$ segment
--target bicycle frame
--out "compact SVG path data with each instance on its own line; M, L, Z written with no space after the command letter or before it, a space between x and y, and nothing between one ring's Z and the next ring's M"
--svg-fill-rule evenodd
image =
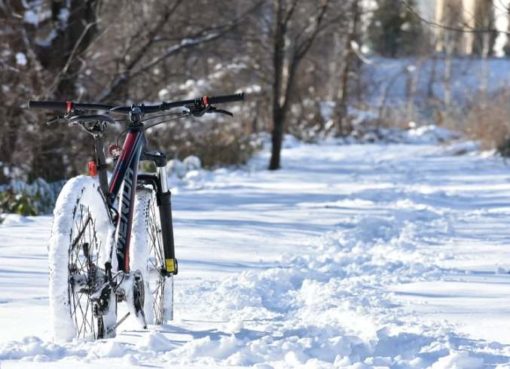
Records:
M143 145L143 130L138 130L130 129L126 137L123 147L122 153L115 166L109 188L109 201L113 203L114 199L118 198L118 211L117 224L115 238L115 251L119 269L129 273L129 249L136 188L137 184L137 171Z
M129 128L122 148L122 152L115 165L111 181L107 183L106 166L104 156L102 139L100 135L94 137L96 141L96 154L98 165L98 172L102 189L108 206L115 215L113 220L116 224L115 242L114 247L118 270L129 273L129 253L136 189L139 182L152 185L156 193L159 210L165 254L165 263L162 270L169 274L177 274L177 262L175 258L173 229L170 199L171 195L167 185L166 170L166 158L163 153L146 151L146 143L142 124L132 123ZM153 174L138 174L138 165L141 160L150 160L156 164L158 171L157 175ZM115 255L111 255L112 260Z

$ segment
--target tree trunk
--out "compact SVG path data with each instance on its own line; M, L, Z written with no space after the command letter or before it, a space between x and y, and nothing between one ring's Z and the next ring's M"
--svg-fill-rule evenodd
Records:
M286 28L283 18L284 9L283 8L283 0L277 0L276 5L276 14L273 50L273 73L274 73L272 90L273 100L272 108L273 112L272 116L273 120L272 141L272 154L270 159L269 170L275 170L280 169L280 156L283 138L284 126L281 101L282 99L282 82L284 63L285 34Z
M274 125L272 133L272 150L269 168L271 170L275 170L280 169L281 153L283 138L284 128L281 109L280 107L273 110L273 117Z
M358 32L360 17L360 12L358 0L352 0L351 11L351 16L352 20L345 40L343 61L343 65L340 78L341 82L340 90L339 88L335 106L334 116L337 123L337 133L342 136L348 133L347 120L346 120L348 113L348 104L350 79L355 55L352 49L352 43L357 41L358 37Z

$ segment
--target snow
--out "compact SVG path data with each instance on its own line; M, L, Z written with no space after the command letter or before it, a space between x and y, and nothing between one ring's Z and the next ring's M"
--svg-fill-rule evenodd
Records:
M65 7L61 8L59 14L58 13L58 18L61 23L62 26L60 27L64 28L68 21L69 15L70 17L70 12L68 8L63 8Z
M376 111L383 105L397 107L402 106L409 98L409 85L412 80L416 80L416 89L412 95L417 108L422 109L424 104L431 98L443 101L445 97L445 76L447 69L446 59L440 57L436 59L418 58L409 58L393 59L373 57L369 63L363 64L363 80L369 87L370 107ZM473 58L466 58L458 57L451 60L451 74L449 87L451 90L452 102L454 106L463 107L482 96L482 89L486 87L489 94L507 90L510 84L510 80L508 72L509 60L505 58L489 58L485 60ZM427 115L424 111L421 115Z
M88 212L94 215L94 226L100 243L104 246L103 251L97 260L104 265L112 248L114 227L109 219L106 207L101 203L101 196L98 191L99 185L97 181L87 176L78 176L66 183L58 197L53 214L54 218L48 247L50 280L49 284L50 306L50 317L53 328L54 338L58 340L71 340L75 335L75 331L79 329L67 313L69 308L68 283L68 265L70 244L78 231L76 224L77 220L73 218L74 213L81 214L74 209L84 206L84 217L88 217Z
M100 341L53 342L48 325L47 241L52 217L14 218L0 226L0 361L3 368L36 368L42 364L48 368L91 368L100 366L119 368L146 366L185 368L251 367L261 369L310 368L507 368L510 361L510 266L508 220L510 213L510 177L503 159L478 152L476 143L444 143L452 134L434 127L408 130L409 142L341 145L334 141L310 146L288 139L282 154L284 170L276 172L265 171L269 153L265 150L244 168L204 171L193 167L182 179L172 179L176 249L181 269L175 280L175 321L143 331L126 321L115 339Z
M37 26L39 22L39 17L37 13L32 10L26 10L24 14L24 22L30 24Z
M202 166L201 161L198 157L194 156L187 156L183 161L183 163L187 171L197 170L201 169Z
M509 27L509 20L507 14L504 10L510 7L510 0L500 0L498 6L495 6L494 12L495 14L495 23L496 29L500 31L497 36L495 42L493 49L496 56L501 57L505 57L505 47L508 41L508 36L506 32Z
M34 2L31 4L29 4L29 8L25 10L23 16L23 20L25 23L37 26L42 23L47 19L51 18L51 9L44 10L42 6L41 7L42 3L38 2Z
M17 52L15 56L16 58L16 62L18 65L25 66L27 63L27 59L25 54L21 52Z
M452 140L459 137L458 135L447 129L438 127L435 125L429 125L423 126L417 128L413 128L407 131L407 143L413 143L432 144L438 142L444 142Z

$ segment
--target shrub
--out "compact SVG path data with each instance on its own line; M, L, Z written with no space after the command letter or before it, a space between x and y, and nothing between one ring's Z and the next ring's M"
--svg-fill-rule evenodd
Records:
M13 181L8 185L0 186L0 213L14 213L26 216L32 216L42 214L47 214L51 212L59 192L62 187L64 182L48 183L41 179L38 179L30 184L25 183L21 181Z
M505 156L510 156L510 90L504 89L496 92L485 98L481 98L473 99L466 116L464 127L457 125L470 137L479 141L484 149L497 149L499 153Z
M177 125L169 125L151 133L148 137L151 146L160 147L166 152L169 159L176 158L182 160L187 157L193 155L199 158L204 168L211 168L224 165L238 165L245 164L260 147L254 135L251 135L241 128L241 124L220 122L207 122L191 123L187 126Z

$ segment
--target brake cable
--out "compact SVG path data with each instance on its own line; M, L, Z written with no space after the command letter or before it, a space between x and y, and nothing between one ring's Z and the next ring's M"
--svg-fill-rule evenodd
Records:
M171 121L187 117L191 116L188 112L184 112L182 113L175 113L163 115L160 115L157 117L173 116L171 119L167 119L150 125L144 126L143 131L144 129L144 131L148 129L164 123L171 122ZM144 120L141 122L145 122L153 118L149 118Z
M191 115L187 112L182 112L184 113L173 113L161 114L159 115L146 118L141 121L143 123L150 120L163 117L173 116L173 118L171 119L164 120L151 125L145 126L143 128L144 131L157 125L169 122L173 120L182 118L190 116ZM119 133L116 139L116 145L119 146L119 142L122 136L129 131L129 127Z

